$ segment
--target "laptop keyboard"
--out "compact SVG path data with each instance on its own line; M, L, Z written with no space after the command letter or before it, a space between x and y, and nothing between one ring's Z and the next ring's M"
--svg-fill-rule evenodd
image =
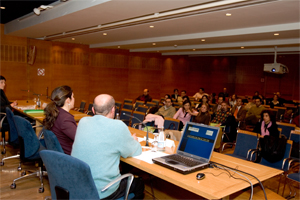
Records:
M167 158L172 159L176 161L180 162L190 167L192 167L197 165L202 164L202 162L195 160L194 159L183 156L176 154L172 154L174 155L167 156Z

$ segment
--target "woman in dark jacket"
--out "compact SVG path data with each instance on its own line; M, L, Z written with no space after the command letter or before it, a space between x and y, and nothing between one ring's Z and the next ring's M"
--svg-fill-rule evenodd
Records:
M263 136L268 135L275 137L279 137L279 133L277 124L276 123L275 117L273 116L269 110L264 110L263 112L262 110L261 117L262 121L257 123L253 131L254 132L261 134L261 137L265 137Z
M200 107L200 111L193 121L193 122L200 123L204 124L209 125L211 118L211 117L208 111L208 104L202 104L201 109Z

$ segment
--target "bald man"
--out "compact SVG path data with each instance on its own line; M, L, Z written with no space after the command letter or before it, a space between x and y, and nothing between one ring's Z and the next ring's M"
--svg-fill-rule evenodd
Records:
M152 97L150 97L149 93L149 89L144 89L143 94L144 95L142 95L137 98L136 99L136 100L143 101L144 101L146 105L147 102L151 102L152 101Z
M120 120L114 120L115 108L115 101L113 97L107 94L103 94L95 97L92 110L95 115L92 117L86 117L81 119L78 126L73 146L71 155L85 162L90 166L92 175L96 185L101 200L102 199L117 199L125 195L125 189L127 185L127 179L123 179L119 184L115 184L105 192L100 191L110 182L121 175L119 170L120 158L121 156L125 158L140 155L142 152L142 148L135 135L131 136L127 126ZM130 193L134 193L136 199L143 199L144 195L144 182L139 178L134 178L132 185L130 189Z

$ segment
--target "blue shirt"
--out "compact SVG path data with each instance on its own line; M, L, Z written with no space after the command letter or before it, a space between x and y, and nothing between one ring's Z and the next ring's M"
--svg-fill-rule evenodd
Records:
M108 118L101 115L94 115L96 116L82 118L79 122L71 155L85 162L90 166L93 179L94 179L100 198L104 198L110 195L117 190L119 184L116 184L103 193L100 191L110 182L121 175L119 170L120 156L126 158L132 156L136 156L142 154L142 149L140 143L133 139L126 125L121 121Z

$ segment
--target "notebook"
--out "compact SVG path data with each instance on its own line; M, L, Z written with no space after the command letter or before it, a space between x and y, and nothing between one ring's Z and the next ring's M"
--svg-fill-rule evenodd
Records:
M202 124L195 123L191 122L187 122L184 128L182 136L177 149L176 154L173 154L165 156L152 159L154 163L168 168L183 174L187 174L198 170L207 168L209 165L209 163L220 129L219 127L214 127Z

